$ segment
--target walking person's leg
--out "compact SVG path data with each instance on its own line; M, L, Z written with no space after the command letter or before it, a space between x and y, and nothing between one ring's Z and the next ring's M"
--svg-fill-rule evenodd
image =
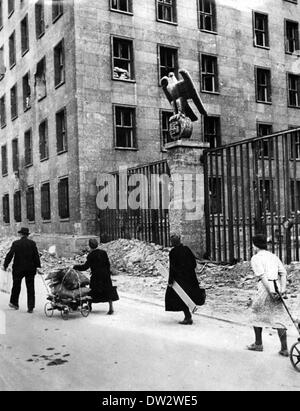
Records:
M192 315L188 307L187 307L183 310L184 316L184 320L180 322L180 324L189 325L193 324Z
M19 274L14 273L13 276L13 284L10 298L10 302L9 304L11 308L18 309L19 307L19 297L21 290L21 285L23 276Z
M114 313L113 306L113 301L111 300L109 300L109 311L107 313L108 315L112 315Z
M28 312L31 313L32 313L34 308L35 308L35 290L34 283L35 275L30 274L25 277L26 284L27 290L27 304Z
M247 349L253 351L263 351L262 334L262 327L254 327L255 339L255 343L250 345L251 346L247 346Z
M287 334L286 329L278 329L278 334L281 344L281 349L279 352L280 355L288 357L289 355L288 347L287 342Z

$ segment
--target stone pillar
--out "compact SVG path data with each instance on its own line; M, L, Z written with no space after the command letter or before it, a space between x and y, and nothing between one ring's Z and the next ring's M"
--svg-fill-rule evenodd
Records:
M197 257L201 258L206 251L205 236L204 192L204 171L201 159L204 149L209 148L209 143L205 143L187 139L182 139L166 144L167 154L167 159L170 170L171 178L169 215L170 225L170 233L174 232L181 235L183 244L189 246Z

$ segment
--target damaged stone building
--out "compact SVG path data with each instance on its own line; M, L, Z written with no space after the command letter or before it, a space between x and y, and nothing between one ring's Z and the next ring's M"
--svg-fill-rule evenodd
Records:
M249 2L230 0L39 0L0 0L0 165L0 231L2 235L15 233L20 226L28 226L40 242L50 242L54 239L63 246L75 247L86 240L87 236L99 234L96 204L96 177L99 172L114 171L120 166L132 166L163 159L166 155L164 144L169 141L168 124L172 111L159 84L160 78L172 71L178 76L178 69L183 68L189 70L209 115L194 125L193 139L209 142L211 147L277 131L299 126L300 91L299 36L300 7L297 0L255 0Z

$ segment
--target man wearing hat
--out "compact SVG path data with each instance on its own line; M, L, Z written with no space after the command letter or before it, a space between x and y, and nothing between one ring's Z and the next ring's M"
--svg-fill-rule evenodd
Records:
M28 238L29 234L30 234L28 228L22 228L18 232L21 237L19 240L13 242L10 250L6 255L3 267L5 272L13 258L12 274L13 276L13 286L12 288L9 306L14 309L19 310L19 296L20 294L22 280L25 276L25 280L27 289L27 303L28 313L32 313L35 306L35 299L34 278L38 267L41 267L39 254L36 245L36 243Z

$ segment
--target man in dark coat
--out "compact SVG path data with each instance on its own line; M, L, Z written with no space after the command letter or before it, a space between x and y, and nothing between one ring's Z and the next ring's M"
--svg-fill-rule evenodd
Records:
M107 253L105 251L98 248L98 243L96 239L90 239L89 244L91 251L88 255L86 263L82 265L76 265L72 268L79 271L91 270L90 286L91 290L90 294L93 303L109 302L109 310L107 314L113 314L113 302L119 299L116 289L116 287L113 287L111 278L110 269L110 264ZM90 303L90 310L92 307Z
M13 284L9 306L15 309L19 309L19 296L20 294L22 280L25 276L25 280L27 289L27 301L28 313L32 313L35 307L35 292L34 281L37 268L41 267L39 254L36 245L36 243L28 238L29 234L28 228L23 228L18 232L22 237L18 240L13 242L10 250L6 256L3 267L5 272L13 258L12 274L13 276Z
M169 252L169 261L170 265L169 270L169 275L168 286L165 297L165 311L184 311L184 320L179 323L186 325L193 324L192 315L188 307L178 295L172 287L173 282L176 281L196 304L203 305L203 296L201 293L195 271L196 265L196 260L194 255L188 246L183 246L178 235L171 235L171 244L174 248Z

